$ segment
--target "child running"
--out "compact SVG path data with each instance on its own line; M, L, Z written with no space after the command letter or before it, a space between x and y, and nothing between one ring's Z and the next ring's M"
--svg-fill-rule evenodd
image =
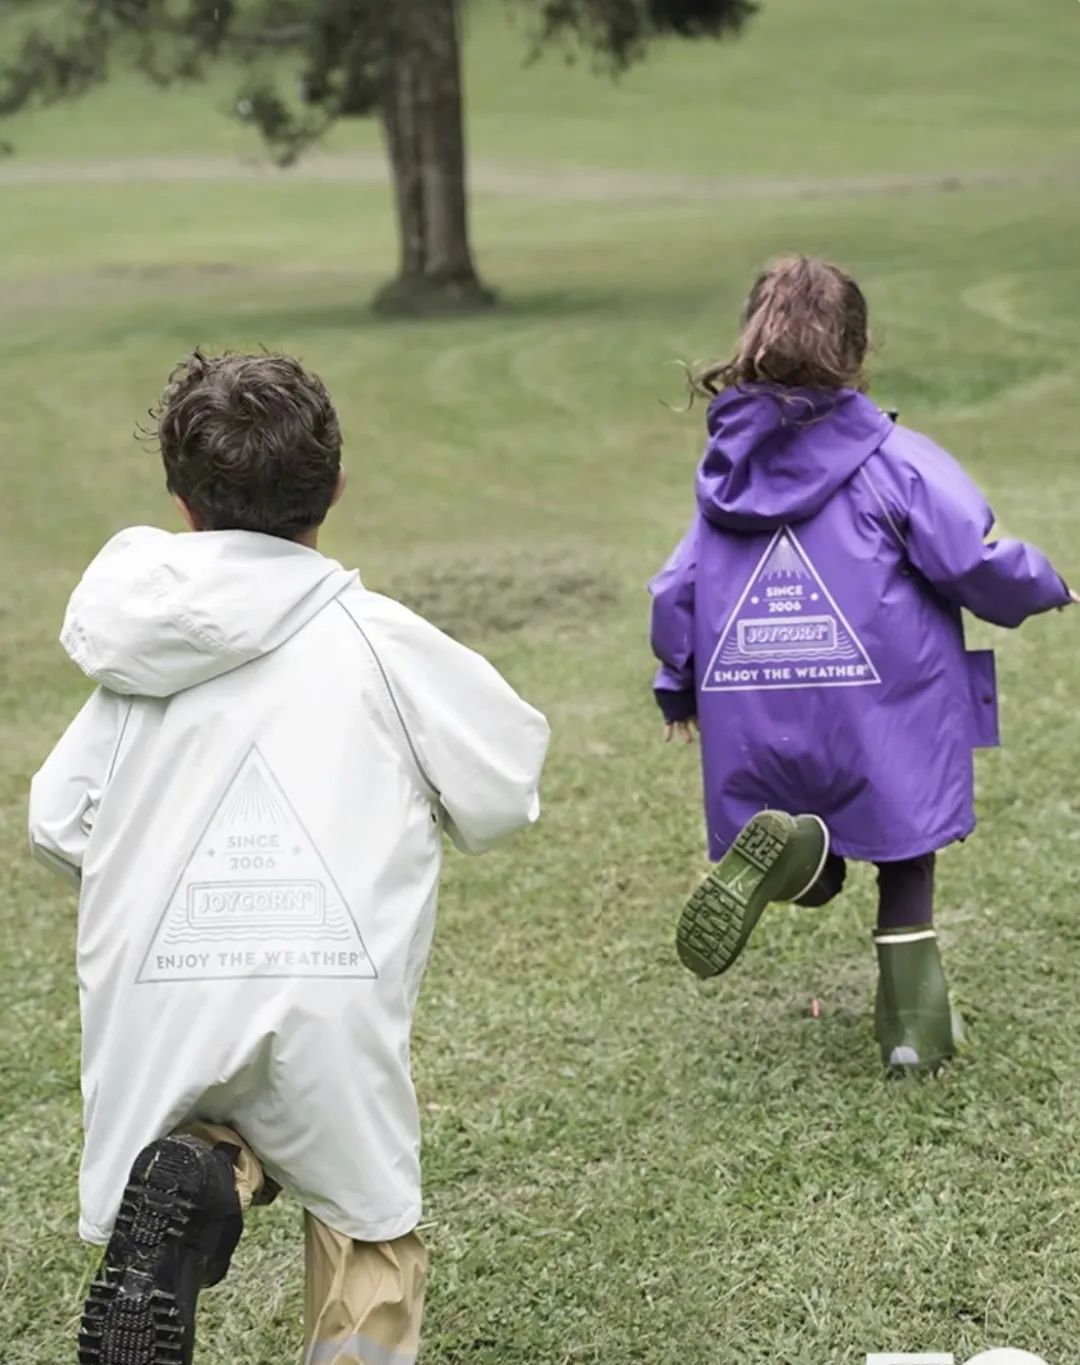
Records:
M706 451L697 473L697 514L686 535L653 583L652 648L662 663L654 685L669 737L700 727L709 856L718 863L683 910L676 935L680 958L702 978L730 969L769 902L824 906L842 890L848 858L876 863L878 882L876 1035L889 1070L935 1070L953 1054L959 1022L951 1010L933 925L934 854L973 831L973 748L998 744L993 655L965 650L961 608L1003 627L1077 600L1041 552L1017 540L986 541L994 515L958 463L926 437L897 425L866 396L867 304L857 282L831 264L796 256L761 272L749 293L735 354L695 376L695 389L709 397Z
M323 384L286 355L208 357L197 352L174 373L155 418L168 487L193 535L137 527L115 536L88 568L68 607L61 642L97 688L32 783L30 825L36 854L79 886L78 965L82 1016L85 1141L80 1184L82 1237L108 1247L84 1309L78 1351L81 1365L187 1365L193 1358L196 1296L225 1275L247 1209L285 1188L306 1209L306 1365L412 1365L418 1349L427 1255L415 1231L420 1215L419 1122L408 1057L411 1021L434 930L443 830L461 850L480 853L539 816L538 785L549 729L486 662L317 551L318 529L343 490L339 422Z

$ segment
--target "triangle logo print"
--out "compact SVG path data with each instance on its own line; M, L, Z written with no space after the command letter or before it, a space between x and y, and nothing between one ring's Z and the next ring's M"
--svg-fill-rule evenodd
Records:
M882 680L863 646L790 527L779 529L753 572L721 634L703 679L702 692L726 692L876 685Z
M137 979L138 983L285 977L374 978L378 976L347 903L297 813L257 747L251 747L213 811L178 880L148 948Z

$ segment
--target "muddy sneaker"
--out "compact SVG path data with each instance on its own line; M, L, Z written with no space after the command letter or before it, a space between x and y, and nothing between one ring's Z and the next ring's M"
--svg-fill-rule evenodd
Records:
M818 879L828 854L829 838L825 824L817 816L793 816L767 810L754 817L739 834L731 848L689 899L677 927L677 951L684 965L700 977L712 977L729 969L738 957L768 903L793 901L805 895Z
M136 1158L104 1259L86 1300L79 1339L78 1365L190 1365L193 1356L196 1301L201 1288L223 1278L240 1235L242 1219L230 1148L214 1147L190 1135L177 1135L151 1143Z
M875 1009L875 1030L886 1070L893 1075L920 1073L936 1074L954 1054L962 1034L962 1024L951 1006L936 935L929 925L904 930L879 932L874 935L879 965L879 976Z

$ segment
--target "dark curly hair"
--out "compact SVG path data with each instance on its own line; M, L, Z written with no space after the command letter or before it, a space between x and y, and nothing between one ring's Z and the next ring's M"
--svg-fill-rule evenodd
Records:
M209 356L198 349L175 368L159 404L150 412L153 428L142 434L158 440L170 493L183 499L200 531L238 529L292 539L322 523L333 502L340 475L341 439L337 415L322 381L289 356L274 353Z

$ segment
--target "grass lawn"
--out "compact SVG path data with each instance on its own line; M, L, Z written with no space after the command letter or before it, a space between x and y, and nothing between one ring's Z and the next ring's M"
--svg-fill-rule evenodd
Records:
M476 161L551 174L544 194L491 193L474 202L480 264L506 298L497 315L430 326L374 322L363 302L395 262L387 192L380 185L215 179L92 184L0 182L0 1267L0 1357L6 1365L67 1361L93 1255L74 1239L80 1119L72 899L27 860L23 828L27 780L86 692L54 642L67 593L104 538L134 520L173 525L154 458L129 438L175 359L193 345L294 349L329 382L344 420L352 491L327 528L326 549L484 651L551 717L555 733L542 827L507 851L476 861L448 857L441 927L416 1030L415 1061L426 1126L427 1233L434 1259L424 1359L438 1365L862 1365L867 1351L955 1352L957 1360L1006 1342L1069 1365L1079 1331L1080 1054L1076 1046L1078 621L1053 614L1012 635L974 626L973 641L998 648L1006 746L979 759L981 832L941 860L940 921L950 979L970 1021L970 1051L938 1085L883 1085L870 1028L872 879L863 871L838 908L771 912L737 971L708 987L686 976L671 950L677 908L703 866L696 758L662 747L651 701L644 586L688 520L701 414L675 416L679 377L668 361L722 351L753 266L785 248L830 254L860 275L878 321L875 395L958 454L990 494L1006 530L1035 539L1080 583L1074 498L1080 334L1075 102L1080 11L1056 0L963 0L866 7L838 0L766 0L762 19L731 49L673 46L615 88L554 62L519 71L520 38L483 6L468 35ZM78 108L32 115L0 131L20 147L15 167L124 157L233 155L251 144L214 110L231 86L159 96L123 78ZM282 1201L253 1217L230 1280L203 1300L202 1365L284 1365L296 1358L301 1307L299 1211ZM565 166L720 178L875 177L865 193L700 197L644 192L576 197ZM1025 174L1045 165L1053 179L902 193L885 179L915 172ZM339 150L376 148L370 128L336 133Z

